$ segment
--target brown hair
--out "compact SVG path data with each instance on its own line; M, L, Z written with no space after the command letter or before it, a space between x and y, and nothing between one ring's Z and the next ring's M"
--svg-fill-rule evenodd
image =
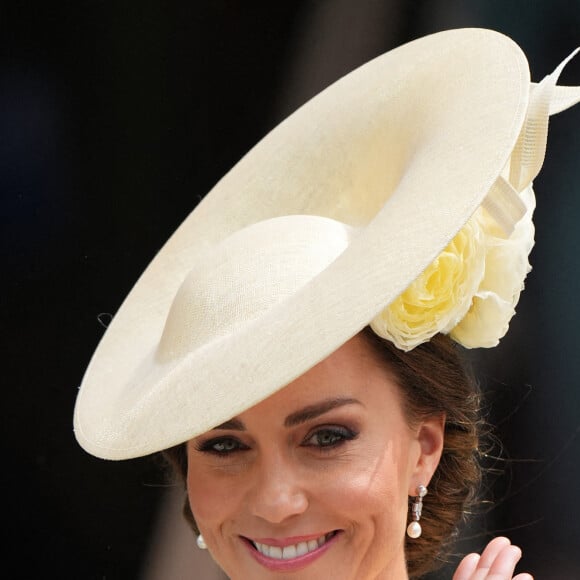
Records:
M414 539L407 538L405 547L408 570L410 578L417 578L441 566L445 561L445 553L455 536L457 527L475 500L481 477L479 458L479 444L482 422L480 415L480 396L478 386L468 372L460 353L460 347L446 336L438 335L408 352L401 351L388 341L381 339L368 326L362 333L376 353L394 375L403 395L403 406L409 424L418 423L422 419L444 413L446 417L444 447L439 465L430 483L428 496L424 499L421 525L423 532L420 538ZM183 482L187 475L187 456L185 443L162 452L166 459ZM186 494L183 512L194 531L198 531ZM415 498L409 498L410 508Z

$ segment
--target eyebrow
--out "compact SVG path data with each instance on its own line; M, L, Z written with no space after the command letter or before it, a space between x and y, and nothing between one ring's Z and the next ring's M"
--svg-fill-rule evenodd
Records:
M348 397L340 397L325 400L305 407L287 416L284 422L284 426L288 428L295 426L316 418L336 408L348 405L355 404L363 405L360 401L356 399ZM217 426L211 430L226 430L245 431L246 427L240 419L233 418Z
M228 430L245 431L246 429L245 424L240 420L235 418L227 421L213 428L212 430Z
M342 398L332 398L306 407L289 415L284 422L284 427L292 427L318 417L333 409L347 405L354 404L363 405L358 399L344 397Z

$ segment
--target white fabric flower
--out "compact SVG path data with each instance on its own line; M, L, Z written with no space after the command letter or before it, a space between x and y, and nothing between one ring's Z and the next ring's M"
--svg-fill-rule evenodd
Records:
M491 217L481 207L476 217L481 224L485 234L486 255L485 274L481 284L473 299L473 303L466 316L450 333L452 338L467 348L496 346L501 338L506 334L524 285L525 278L531 269L528 258L534 243L534 235L535 231L532 217L535 206L535 197L531 184L520 195L526 206L527 210L521 220L517 223L511 236L507 239L501 237Z

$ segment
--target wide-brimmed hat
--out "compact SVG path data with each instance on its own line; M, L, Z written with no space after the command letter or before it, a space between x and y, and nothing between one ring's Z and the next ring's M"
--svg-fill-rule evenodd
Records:
M561 67L537 85L530 82L528 64L520 48L505 36L489 30L461 29L431 35L396 48L351 72L304 105L272 131L218 182L160 250L124 301L97 348L82 381L75 408L74 427L77 440L86 451L101 458L124 459L145 455L179 444L245 411L303 374L368 325L405 350L440 332L446 332L466 346L492 346L504 334L528 269L527 257L533 243L531 183L543 163L549 116L580 101L580 89L555 86Z

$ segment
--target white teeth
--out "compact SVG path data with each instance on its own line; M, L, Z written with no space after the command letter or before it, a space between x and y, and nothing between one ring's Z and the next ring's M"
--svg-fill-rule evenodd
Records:
M301 542L295 545L289 545L284 547L274 546L254 542L256 549L265 556L278 560L283 559L287 560L302 556L317 549L321 546L325 544L327 540L331 538L334 535L331 533L309 541L307 542Z

